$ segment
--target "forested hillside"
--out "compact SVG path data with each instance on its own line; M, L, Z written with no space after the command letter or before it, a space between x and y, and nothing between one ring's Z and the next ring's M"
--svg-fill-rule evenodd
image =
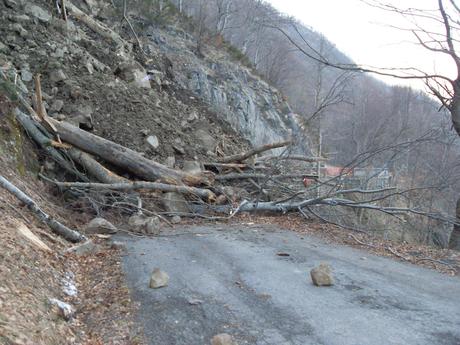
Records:
M239 49L245 62L283 92L292 108L291 118L297 118L310 138L314 151L318 152L320 137L322 142L322 154L327 156L330 164L343 167L355 167L368 170L389 169L393 183L404 192L397 202L399 206L416 207L453 215L459 190L460 162L460 142L454 132L447 112L435 98L427 93L422 80L416 89L406 86L389 85L368 74L356 73L327 66L307 57L298 49L303 47L317 52L336 64L351 64L353 60L336 49L333 43L321 34L308 27L308 23L301 23L280 13L266 2L255 0L228 0L194 1L181 0L172 2L183 14L196 20L197 50L202 41L215 43L220 37ZM418 240L431 241L432 222L414 220L396 224L388 220L378 224L366 221L364 225L377 225L381 228L399 226L416 231ZM439 225L435 227L443 234L441 239L436 235L435 243L446 245L445 233L451 231ZM373 176L369 172L367 178L360 179L363 187ZM286 32L297 45L293 45L286 36Z

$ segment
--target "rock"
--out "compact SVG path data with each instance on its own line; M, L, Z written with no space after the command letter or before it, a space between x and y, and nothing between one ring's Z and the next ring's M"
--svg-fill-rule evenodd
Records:
M88 240L82 244L77 245L70 248L66 250L66 252L75 254L78 256L94 255L100 251L100 246L96 244L91 240Z
M31 21L31 18L28 16L24 14L20 14L18 15L12 15L8 16L8 19L13 22L17 22L26 23Z
M135 214L129 218L128 223L131 227L133 227L135 231L150 235L156 235L160 234L161 230L161 221L159 217L145 217L141 215Z
M312 269L310 273L313 284L317 286L330 286L334 284L334 280L331 269L330 265L329 265L325 263L321 263L317 268Z
M89 61L86 61L85 66L89 74L93 74L94 72L94 68L93 64Z
M168 156L165 161L164 165L168 167L173 169L175 166L175 157L173 156Z
M115 75L119 76L123 80L136 86L140 88L151 88L150 83L150 79L145 70L139 63L130 61L130 62L126 61L119 64L115 71Z
M228 198L223 194L219 195L216 199L215 204L218 205L223 205L227 203Z
M187 201L185 199L181 194L174 192L168 192L170 193L165 193L163 196L163 205L166 211L166 212L175 213L188 213L190 212Z
M28 34L27 30L24 29L21 24L17 23L15 23L11 25L11 29L21 36L22 37L26 37Z
M95 15L98 13L99 9L99 3L95 0L85 0L84 2L86 6L91 13L91 14Z
M237 345L232 336L228 334L224 333L216 335L211 339L211 345Z
M163 72L155 70L148 70L147 73L150 79L150 80L154 81L157 85L161 87L162 85L162 79L164 76Z
M111 223L105 219L100 217L97 217L90 221L85 228L85 233L90 234L112 234L117 232L117 228Z
M70 304L66 303L54 298L50 298L49 301L51 305L57 307L57 314L65 320L68 321L71 319L74 313L74 310Z
M24 9L26 13L34 17L43 22L48 22L50 21L52 17L50 13L46 10L36 5L29 3L27 3Z
M181 221L182 220L180 216L176 215L171 218L171 223L174 224L179 224Z
M181 146L178 144L173 144L172 147L176 152L182 155L185 155L186 152L185 151L182 146Z
M159 141L157 136L155 135L149 135L146 140L147 142L152 148L157 149L159 146Z
M159 268L155 268L151 276L149 286L150 288L155 289L167 286L169 282L169 275L165 272L161 271Z
M14 9L18 7L18 3L14 0L3 0L4 3L7 8Z
M50 112L57 112L61 111L64 105L64 102L61 100L55 100L51 105Z
M146 137L150 134L150 130L146 129L144 129L140 131L141 134Z
M27 69L21 69L21 80L25 82L29 82L32 81L33 77L32 73Z
M8 46L7 46L1 42L0 43L0 53L8 53L9 51L9 50Z
M67 47L65 47L61 48L57 47L54 52L50 53L51 57L58 58L63 58L66 52L67 54L68 52L68 51Z
M188 299L189 306L190 305L199 305L203 303L203 301L198 299L192 298Z
M50 81L54 84L58 83L67 79L67 77L64 72L60 69L56 69L52 70L49 76Z
M186 160L188 161L184 161L183 166L183 171L193 175L194 174L199 174L202 172L202 168L200 163L196 161L190 161Z
M126 250L126 246L123 242L117 241L113 241L111 244L110 248L112 249L119 250Z
M214 150L217 145L217 140L213 138L209 132L203 129L199 129L195 131L195 135L198 140L200 141L202 146L207 149Z
M197 113L196 112L192 112L187 118L187 120L188 122L192 122L199 119L199 117Z
M85 130L93 130L93 121L92 117L93 109L88 105L83 106L72 106L65 109L74 116L68 119L68 122L75 126Z
M70 87L69 93L71 98L75 100L76 100L81 97L82 93L82 91L81 87L72 84Z

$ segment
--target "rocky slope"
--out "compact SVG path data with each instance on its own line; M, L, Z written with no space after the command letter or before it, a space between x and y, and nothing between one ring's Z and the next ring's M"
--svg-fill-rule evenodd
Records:
M256 146L271 142L283 140L290 134L286 121L292 114L290 107L279 92L253 73L246 67L232 61L230 54L224 50L219 50L208 46L205 52L205 57L200 57L194 52L196 43L194 38L171 26L164 29L152 26L145 33L150 38L148 47L152 50L164 53L172 63L174 79L180 87L191 91L201 99L211 105L221 119L229 123L233 129Z
M147 156L164 162L167 157L175 157L176 162L189 158L211 157L217 153L232 153L249 144L258 145L288 138L295 126L289 106L278 91L237 63L231 61L230 53L207 46L205 57L198 57L194 52L194 42L191 36L172 27L151 26L139 33L145 53L120 51L118 47L108 40L101 39L93 30L69 16L70 20L65 22L56 16L56 10L47 1L6 0L0 4L2 16L0 31L3 38L0 47L0 60L4 68L15 67L19 74L18 83L23 82L29 90L33 89L32 75L41 72L46 109L51 116L61 120L67 120L99 135L141 152ZM92 7L88 9L85 2L76 2L81 8L93 13L129 40L127 27L117 28L119 15L109 2L91 1Z

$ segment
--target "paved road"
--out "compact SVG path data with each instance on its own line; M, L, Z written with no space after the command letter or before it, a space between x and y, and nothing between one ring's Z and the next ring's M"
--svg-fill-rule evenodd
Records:
M381 345L429 345L460 345L460 279L446 276L430 270L371 255L365 252L346 247L326 244L317 239L267 227L251 226L178 228L176 232L189 234L149 239L122 238L127 244L128 253L124 258L124 266L134 299L141 305L138 317L151 345L208 345L213 335L224 332L234 335L239 344L272 345ZM310 283L309 270L321 262L328 262L334 267L336 286L317 288ZM155 290L148 288L149 275L156 266L170 274L169 287ZM290 257L277 256L277 252L288 252Z

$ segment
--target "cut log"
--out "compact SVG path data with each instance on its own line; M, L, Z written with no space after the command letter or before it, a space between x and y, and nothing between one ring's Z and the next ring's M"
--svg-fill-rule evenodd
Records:
M0 175L0 186L4 188L12 194L22 202L44 223L48 225L53 232L71 242L80 242L86 238L78 232L70 229L64 225L57 221L47 214L28 196L10 182L7 179Z
M292 143L289 139L289 141L285 141L269 144L254 148L246 152L229 156L219 159L219 162L222 163L241 162L255 155L275 148L279 148L287 146L291 144Z
M98 156L106 161L148 181L159 181L165 183L178 185L183 184L191 186L204 185L212 185L214 181L213 174L209 172L193 175L169 168L161 164L143 157L140 153L122 146L111 141L82 130L66 122L59 122L52 119L53 124L57 129L58 133L63 141L67 142L88 153Z
M99 190L112 190L121 191L144 190L155 190L163 192L174 192L178 193L198 196L203 199L210 202L214 202L216 198L215 194L211 190L193 187L172 185L160 183L140 181L108 184L104 183L92 183L70 182L60 182L52 180L40 175L43 179L56 185L61 188L75 188Z
M52 250L42 241L24 224L20 223L17 227L16 229L18 234L24 238L31 243L31 245L38 249L48 252L52 252Z

